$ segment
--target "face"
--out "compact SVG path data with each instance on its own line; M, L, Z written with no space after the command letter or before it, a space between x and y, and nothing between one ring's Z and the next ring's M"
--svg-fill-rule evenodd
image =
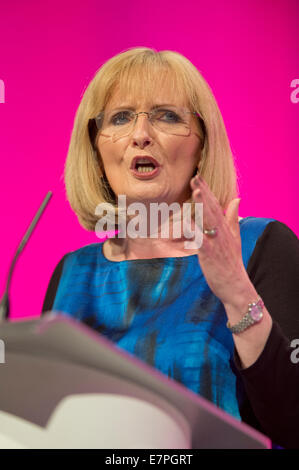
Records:
M126 195L127 204L139 201L148 204L154 202L165 202L169 205L173 202L183 203L191 196L190 180L199 162L201 144L195 114L191 119L191 132L189 136L182 136L167 134L152 126L146 114L140 114L134 127L130 134L113 142L111 138L100 135L97 141L97 146L100 153L107 178L115 195ZM130 107L136 112L145 111L149 112L154 105L164 103L187 107L186 103L178 102L177 98L161 86L157 86L157 91L150 102L141 94L129 98L121 94L117 89L104 110L108 112L122 106ZM152 156L159 164L158 170L153 176L139 177L131 170L132 160L137 156Z

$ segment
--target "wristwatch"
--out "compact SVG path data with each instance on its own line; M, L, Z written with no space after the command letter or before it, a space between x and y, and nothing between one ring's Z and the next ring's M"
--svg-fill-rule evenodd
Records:
M247 312L243 317L237 324L232 326L228 321L226 326L232 333L237 334L242 332L251 326L261 321L263 317L263 310L264 304L261 298L257 298L259 299L255 302L249 303Z

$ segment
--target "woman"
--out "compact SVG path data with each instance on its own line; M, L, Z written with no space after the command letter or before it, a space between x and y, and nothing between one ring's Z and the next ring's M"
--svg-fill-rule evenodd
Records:
M296 391L299 383L299 367L291 361L290 339L299 338L298 305L299 246L297 237L287 226L272 219L248 217L242 219L237 216L239 202L234 164L223 120L211 90L196 68L183 55L170 51L157 52L146 48L133 48L115 56L101 67L86 90L77 112L66 164L65 177L68 199L83 228L94 230L98 221L96 209L101 202L114 208L119 228L122 220L116 199L121 195L126 197L126 209L130 204L143 203L143 220L150 221L152 203L183 206L186 202L192 203L193 227L196 203L203 203L202 245L186 249L187 235L174 236L175 218L169 215L172 231L167 238L162 237L163 221L159 221L155 239L147 224L141 235L110 238L103 244L95 243L65 255L54 271L42 310L59 310L87 324L122 347L239 419L262 431L282 447L299 447L297 428L299 409ZM132 222L132 213L126 212L126 223Z

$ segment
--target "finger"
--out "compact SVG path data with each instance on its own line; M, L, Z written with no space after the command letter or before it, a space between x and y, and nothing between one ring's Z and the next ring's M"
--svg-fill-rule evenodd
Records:
M205 223L205 228L211 228L206 224L211 223L223 223L223 210L218 201L216 197L212 192L206 182L201 178L197 176L192 181L192 186L195 188L192 195L196 194L196 200L203 202L203 209L207 223ZM198 192L198 197L197 194L197 190Z
M190 182L191 189L194 190L198 188L199 186L199 182L197 178L196 177L197 175L191 179Z
M211 203L201 189L196 189L192 194L194 202L201 202L203 205L203 220L202 224L203 226L203 230L208 229L212 229L219 226L219 221L216 215L215 214L215 210L212 210L211 205Z
M236 198L231 201L230 202L227 209L225 214L225 218L231 231L235 236L239 236L240 232L240 229L238 217L239 206L240 202L240 198Z

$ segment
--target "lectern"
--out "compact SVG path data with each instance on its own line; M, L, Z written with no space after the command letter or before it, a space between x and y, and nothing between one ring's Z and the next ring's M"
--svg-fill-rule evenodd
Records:
M0 448L52 448L147 449L265 449L271 447L271 440L245 424L238 421L209 402L117 346L84 324L60 312L51 311L39 318L0 323L0 337L5 347L5 362L0 364Z

